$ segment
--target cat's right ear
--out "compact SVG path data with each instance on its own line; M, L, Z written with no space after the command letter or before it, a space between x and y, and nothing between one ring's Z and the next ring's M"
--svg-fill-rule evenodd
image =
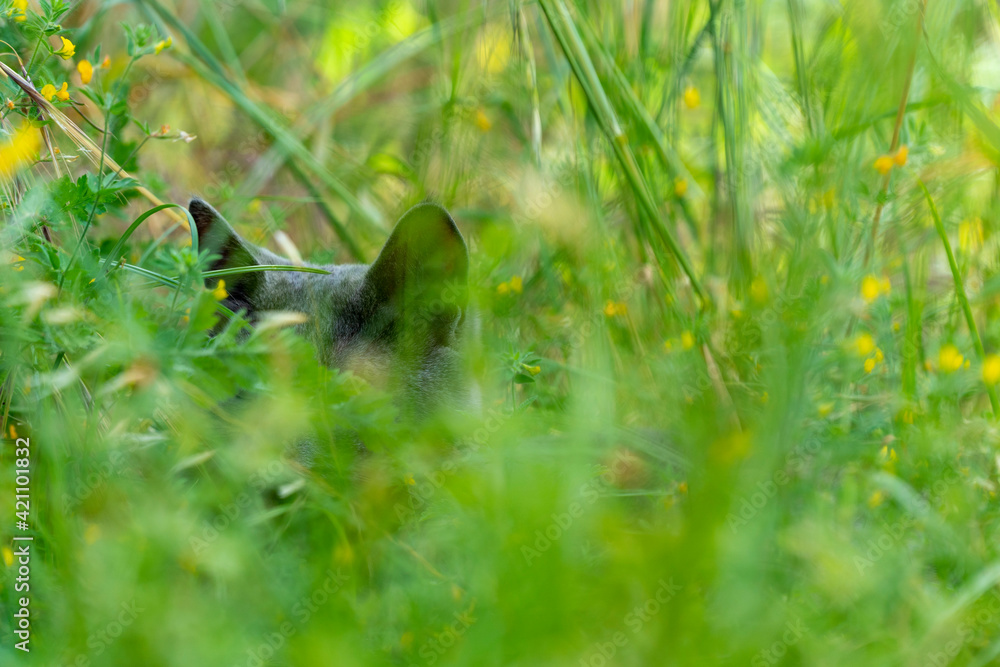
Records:
M255 257L254 246L240 237L231 226L211 205L199 198L193 198L188 205L188 209L195 224L198 236L200 250L209 252L215 259L208 268L214 270L251 266L259 264ZM226 289L230 296L230 303L226 305L233 309L252 310L253 296L262 283L263 273L253 272L224 277ZM206 286L214 287L218 282L219 278L206 278Z

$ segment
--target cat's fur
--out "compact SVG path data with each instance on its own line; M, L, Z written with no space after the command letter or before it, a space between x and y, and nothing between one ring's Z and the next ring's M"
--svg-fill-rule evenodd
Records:
M319 361L330 367L351 371L396 394L403 415L421 420L439 408L467 409L476 407L472 387L465 381L459 348L468 316L468 252L465 241L448 212L434 203L419 204L403 215L372 265L353 264L320 266L330 274L283 271L251 272L225 278L228 296L223 303L233 311L244 311L252 324L263 311L298 311L308 315L310 320L298 328L315 343ZM201 250L208 250L216 257L210 269L254 265L290 265L290 261L244 240L220 214L203 200L194 198L188 207L197 229Z

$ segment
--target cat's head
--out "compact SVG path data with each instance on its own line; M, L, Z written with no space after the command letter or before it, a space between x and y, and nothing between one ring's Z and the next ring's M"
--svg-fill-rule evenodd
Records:
M438 205L426 202L411 209L402 216L372 264L321 265L329 274L282 271L248 272L225 277L226 306L235 311L243 311L252 324L265 311L299 311L310 317L299 329L313 340L320 360L327 365L354 372L376 383L411 394L410 402L434 402L434 395L445 392L458 368L455 347L467 315L469 258L465 241L447 210ZM211 253L210 269L292 264L289 260L244 240L217 211L201 199L192 199L188 207L196 226L200 249ZM207 286L215 286L218 279L206 279Z

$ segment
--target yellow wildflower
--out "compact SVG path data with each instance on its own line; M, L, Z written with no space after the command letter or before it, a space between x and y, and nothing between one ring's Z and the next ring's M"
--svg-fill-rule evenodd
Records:
M162 40L158 42L155 46L155 54L159 54L165 49L169 48L172 44L172 37L168 37L166 40Z
M69 100L68 86L67 82L63 82L62 86L58 90L53 84L47 84L38 92L50 102L54 96L63 101Z
M949 343L942 346L939 352L939 366L944 373L951 373L961 368L965 360L963 355L959 351L955 345Z
M93 65L87 60L85 59L78 62L77 69L80 74L82 83L85 85L90 83L93 75Z
M880 280L873 275L869 274L862 280L861 289L861 295L866 302L871 303L879 297L881 289Z
M541 372L541 368L537 365L533 366L529 366L525 364L522 364L523 369L528 372L531 376L537 375Z
M758 276L751 281L750 294L752 299L759 304L763 304L767 302L768 298L768 287L767 283L762 276Z
M214 298L219 301L226 299L228 297L228 293L225 288L225 280L220 279L216 287L212 292Z
M688 331L684 331L681 335L680 339L683 349L687 350L691 349L695 346L696 342L695 338L692 332Z
M830 209L834 208L835 202L835 191L832 187L824 192L822 198L822 202L825 208Z
M864 363L864 370L866 374L870 374L875 368L876 362L874 358L867 358Z
M696 109L700 106L701 100L699 90L693 86L688 86L683 93L683 100L685 105L690 109Z
M606 316L610 318L615 316L627 314L627 306L623 303L610 300L607 301L603 311Z
M981 217L977 217L964 221L959 224L959 247L964 252L968 252L977 250L982 246L984 239L983 223Z
M522 278L519 276L514 276L509 280L510 290L517 294L521 294L523 290Z
M887 175L894 165L894 158L889 155L882 155L876 159L873 166L882 175Z
M75 54L75 45L68 39L60 35L61 45L59 49L53 51L54 54L64 59L72 58Z
M888 446L889 445L884 445L879 452L879 456L881 461L895 463L898 459L897 455L894 449Z
M6 566L9 567L14 564L14 559L12 550L8 547L4 546L0 551L2 554L3 561Z
M15 108L15 104L13 100L7 99L5 104L9 110L14 110Z
M870 333L861 333L855 340L855 344L859 357L868 357L876 348L875 342Z
M506 282L502 282L504 283L499 284L497 288L497 295L504 296L508 294L510 290L510 285Z
M678 177L675 181L674 185L674 189L675 195L679 198L684 197L688 190L688 184L686 179Z
M898 149L896 154L893 159L894 164L899 167L902 167L906 165L908 158L908 148L905 144Z
M21 22L26 21L26 13L28 0L12 0L12 13L11 15L14 21Z
M485 132L491 129L492 125L491 121L482 109L478 109L476 113L475 122L476 126L482 131Z
M9 140L0 144L0 181L9 180L20 167L34 159L41 143L41 138L38 130L24 122Z
M874 508L880 505L884 500L884 494L881 490L877 490L872 493L868 500L868 504L870 508Z
M1000 382L1000 355L992 354L986 357L983 364L982 373L983 381L988 385L994 385Z

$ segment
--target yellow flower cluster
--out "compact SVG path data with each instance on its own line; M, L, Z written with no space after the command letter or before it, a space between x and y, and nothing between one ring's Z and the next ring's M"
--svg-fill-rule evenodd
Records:
M681 333L679 340L675 338L667 339L663 345L665 352L671 352L678 343L682 349L687 350L694 348L697 343L696 338L692 332L688 330L686 330Z
M20 127L9 140L0 144L0 182L10 179L18 169L35 158L41 143L41 137L39 131L25 122Z
M50 101L55 97L62 101L67 101L70 97L68 90L68 83L63 81L61 88L57 89L53 84L47 84L39 91L41 95Z
M886 276L879 278L869 273L862 281L861 286L861 296L867 303L871 303L883 295L888 295L891 291L891 283Z
M881 349L877 346L873 337L868 333L862 333L854 340L854 346L858 356L865 359L864 364L864 370L866 374L872 372L878 364L884 362L884 355Z
M521 276L513 276L509 281L501 283L497 288L497 295L504 296L510 294L521 294L523 291L523 284Z
M603 311L606 316L610 318L617 316L623 316L627 314L627 305L621 302L617 302L609 300L606 304Z
M908 147L904 145L900 147L894 155L885 154L876 159L873 166L880 174L885 175L889 173L894 167L902 167L906 165L908 158Z
M165 49L169 48L172 44L172 37L168 37L166 40L162 40L158 42L155 46L155 54L159 54Z
M952 373L969 364L955 345L949 343L944 345L940 348L938 356L939 368L946 373Z
M28 1L26 0L12 0L12 9L8 12L8 16L17 22L22 22L26 21L26 13Z

